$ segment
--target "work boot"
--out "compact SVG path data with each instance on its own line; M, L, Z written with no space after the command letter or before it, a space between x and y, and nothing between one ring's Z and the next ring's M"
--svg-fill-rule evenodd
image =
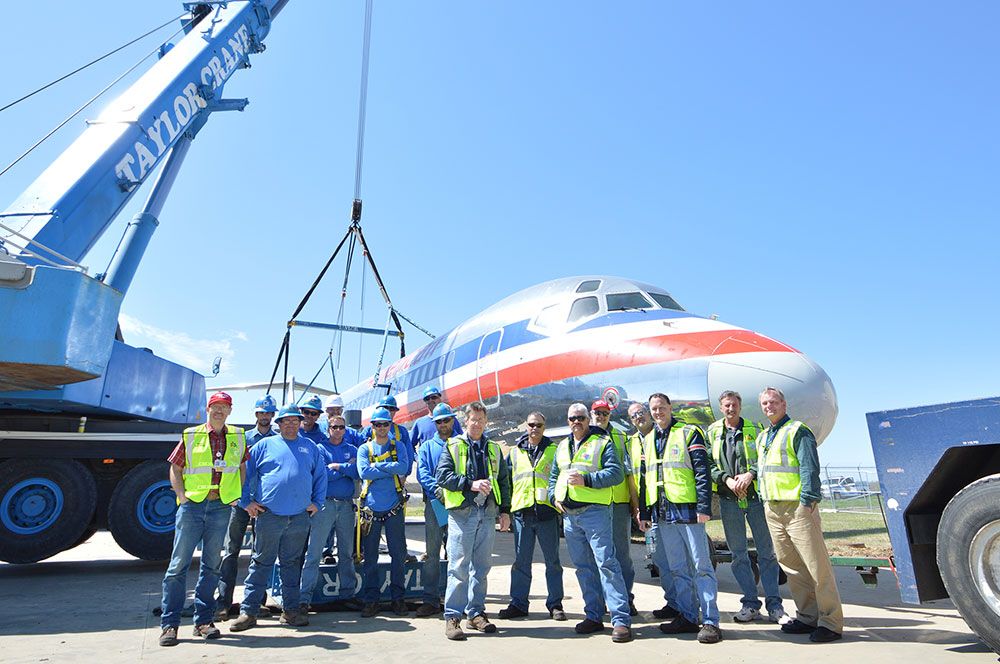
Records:
M485 633L495 633L497 630L496 625L490 622L486 616L487 615L481 613L467 620L467 624L468 628Z
M391 608L394 614L398 616L406 616L409 614L409 610L404 600L401 599L397 600L393 600L391 604Z
M581 634L589 634L605 630L605 626L602 622L596 621L586 618L575 626L576 633Z
M677 617L679 614L677 610L668 604L664 604L664 606L660 609L653 610L652 613L653 617L664 620L671 620Z
M214 617L214 622L224 622L228 620L229 616L229 611L228 606L224 607L221 607L216 610Z
M364 604L361 613L361 618L368 618L373 617L379 613L380 607L379 602L370 602Z
M702 626L697 636L698 643L709 644L717 643L721 640L722 636L720 628L716 625L708 623L702 624Z
M296 627L307 626L309 623L308 617L300 611L296 610L286 610L281 613L279 621L280 624L284 624Z
M340 601L340 605L346 610L355 611L361 611L363 608L363 604L360 600L355 597L351 597Z
M159 641L159 646L174 646L178 644L177 632L177 628L173 627L165 627L162 631Z
M562 607L553 607L550 611L550 616L553 620L558 621L567 621L567 616Z
M230 624L230 632L238 632L247 630L257 625L257 617L242 613Z
M201 625L195 625L193 630L194 636L206 639L215 639L221 637L221 631L212 623Z
M612 641L615 643L625 643L633 640L633 633L630 627L620 625L614 627L612 633Z
M446 620L446 628L445 632L447 639L455 641L463 641L467 638L461 627L461 623L460 619L455 619L454 618Z
M526 611L512 604L498 612L498 617L502 619L510 619L526 617L530 614Z
M425 602L416 609L415 615L419 618L426 617L430 617L440 613L441 609L439 605L435 603L429 603Z
M631 599L629 602L629 616L634 617L638 616L638 611L633 601Z
M697 633L701 630L697 624L691 622L681 615L679 615L671 621L659 625L660 631L666 634Z

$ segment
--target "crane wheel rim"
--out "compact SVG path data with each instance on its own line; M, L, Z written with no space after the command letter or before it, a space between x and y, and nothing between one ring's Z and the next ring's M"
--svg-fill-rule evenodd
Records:
M176 497L168 481L164 480L152 484L143 491L136 503L136 511L137 519L143 528L153 533L162 534L170 532L174 529L175 516L177 506Z
M969 554L969 563L974 583L983 600L996 616L1000 616L1000 518L983 526L971 540Z
M47 478L36 477L23 480L9 488L0 502L0 520L7 529L18 535L33 535L42 532L53 525L62 513L64 502L63 491L57 483Z

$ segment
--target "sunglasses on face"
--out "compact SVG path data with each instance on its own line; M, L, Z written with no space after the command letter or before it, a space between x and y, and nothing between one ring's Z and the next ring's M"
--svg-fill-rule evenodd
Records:
M448 424L452 423L453 419L453 418L449 417L449 418L440 419L435 421L436 424Z
M437 395L433 395L431 396L425 397L423 400L426 402L434 401L442 399L441 398L441 396Z
M600 410L596 410L598 411L593 411L595 415L605 417L609 417L610 415L610 411Z
M374 424L373 422L373 427L378 428L389 427L391 423L385 422L375 422Z
M530 428L540 428L545 426L544 423L538 423L528 422L527 425Z
M320 411L304 409L301 411L303 415L309 415L307 416L317 417L320 415Z
M345 430L346 427L343 425L331 425L329 428L332 430Z
M589 418L588 417L583 415L579 415L575 416L569 416L568 419L571 422L578 422L585 421Z

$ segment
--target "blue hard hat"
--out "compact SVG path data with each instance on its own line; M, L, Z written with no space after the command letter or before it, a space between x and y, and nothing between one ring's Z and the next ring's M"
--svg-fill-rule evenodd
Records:
M386 409L380 407L375 410L369 420L373 423L377 421L381 421L392 422L392 416L390 412Z
M398 406L395 397L391 396L386 396L380 400L378 406L381 408L392 408L398 410Z
M425 399L429 397L434 395L441 396L441 390L435 386L430 386L425 388L423 392L423 398Z
M299 407L295 404L287 404L280 409L277 414L274 420L279 421L286 417L295 417L302 419L303 417Z
M440 403L434 409L432 415L432 420L437 421L442 419L453 418L455 417L455 413L449 405L445 403Z
M265 397L256 401L255 404L254 413L263 413L261 412L273 413L277 412L277 405L274 399L271 395L266 395Z
M321 400L318 396L313 396L300 405L300 408L313 410L323 412L323 404Z

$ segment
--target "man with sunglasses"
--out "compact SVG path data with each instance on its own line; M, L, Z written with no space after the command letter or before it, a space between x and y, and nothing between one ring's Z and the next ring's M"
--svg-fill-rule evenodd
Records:
M404 512L406 478L412 466L409 445L400 443L389 434L393 425L391 412L384 408L376 408L371 417L372 437L359 448L357 457L358 473L364 484L360 498L362 508L370 509L370 528L363 538L362 545L364 557L362 570L363 582L361 597L363 604L362 617L374 617L379 611L381 590L378 575L379 541L384 528L390 557L390 592L393 612L399 616L408 615L408 609L404 600L406 546Z
M440 389L435 386L428 386L423 392L423 401L429 413L417 419L412 426L410 433L410 439L413 449L417 452L422 443L433 438L438 432L433 416L434 409L444 401ZM457 419L453 419L453 435L460 435L464 432Z
M337 394L332 394L327 397L324 403L324 408L329 422L332 422L334 417L344 417L344 403L342 397ZM350 427L345 428L344 442L349 443L358 447L365 441L360 431Z
M416 617L428 617L440 613L440 553L448 524L440 524L438 512L444 508L440 498L444 495L437 485L436 472L442 453L448 442L455 434L454 430L458 423L454 412L448 404L438 403L431 415L432 423L436 428L434 436L427 440L417 448L417 477L423 491L425 528L426 559L423 566L422 583L424 590L423 603L416 610Z
M397 444L409 448L411 465L415 460L414 448L412 444L410 434L406 427L391 421L388 433L389 438ZM395 396L388 395L380 400L377 408L382 409L387 411L393 419L399 410ZM370 425L362 431L362 436L365 441L371 440L372 435L372 426Z
M602 620L606 605L610 613L613 626L612 639L616 644L633 640L628 596L620 566L615 556L612 529L612 488L624 479L624 470L613 444L603 430L591 426L588 408L583 403L574 403L568 409L568 421L572 433L558 445L549 481L549 499L557 510L564 513L564 534L585 603L585 619L574 627L577 634L589 634L605 630Z
M627 453L627 442L623 433L610 424L611 407L607 401L600 399L593 402L591 408L592 424L603 430L610 438L625 471L624 479L612 488L612 528L616 557L622 570L623 579L629 594L629 609L632 616L638 616L634 603L633 587L635 572L631 556L631 526L633 517L638 511L638 498L630 464L626 463Z
M353 598L356 586L355 571L352 558L355 520L354 497L356 482L359 478L357 468L357 447L345 441L346 422L343 417L335 416L329 422L329 442L320 443L319 447L327 467L327 491L324 508L312 518L301 581L300 600L300 613L307 614L319 575L319 568L324 547L331 532L335 532L338 551L338 598L346 609L361 610L360 602Z
M509 606L499 612L499 618L508 619L528 616L528 603L532 574L532 561L536 539L544 557L547 594L546 607L553 620L566 621L566 615L562 606L564 591L562 575L563 571L559 558L559 526L558 515L548 496L548 481L557 446L545 435L545 416L537 411L529 414L526 420L527 432L521 435L507 457L513 483L511 505L515 543L515 560L511 569L511 598Z
M322 412L323 404L318 396L312 396L300 405L300 411L302 415L301 435L318 445L329 442L329 438L318 424L318 420Z

